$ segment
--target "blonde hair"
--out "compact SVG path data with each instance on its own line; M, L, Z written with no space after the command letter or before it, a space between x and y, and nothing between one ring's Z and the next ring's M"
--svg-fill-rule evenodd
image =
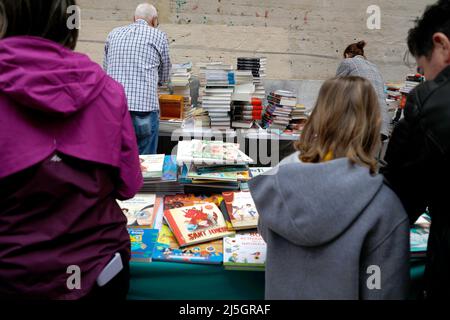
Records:
M326 81L321 88L317 102L310 118L306 124L300 139L295 145L296 149L300 152L300 159L304 162L318 163L325 160L326 156L331 153L334 158L347 158L353 163L368 167L373 175L377 170L376 155L381 145L381 113L377 95L371 83L364 78L351 76L352 77L338 77Z

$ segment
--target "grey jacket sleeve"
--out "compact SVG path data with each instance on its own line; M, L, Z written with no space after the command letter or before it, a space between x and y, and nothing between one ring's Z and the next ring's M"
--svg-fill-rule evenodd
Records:
M351 59L344 59L340 64L337 70L336 75L338 77L342 77L352 75L353 67L352 62L349 60Z
M410 252L410 247L409 236L410 232L408 219L404 219L377 247L372 250L364 257L362 257L360 275L360 299L367 300L404 300L408 298L409 285L410 279L410 268L409 264Z

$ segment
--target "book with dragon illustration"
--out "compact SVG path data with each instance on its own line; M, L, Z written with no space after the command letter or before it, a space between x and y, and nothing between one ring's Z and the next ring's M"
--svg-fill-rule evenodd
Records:
M215 203L202 203L191 206L166 210L164 216L168 224L175 236L180 247L184 247L195 244L202 243L222 238L233 234L233 232L229 231L226 223L221 211L219 209Z

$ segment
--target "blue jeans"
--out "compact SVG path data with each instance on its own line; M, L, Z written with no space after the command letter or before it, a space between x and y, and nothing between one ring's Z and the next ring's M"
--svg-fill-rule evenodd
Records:
M157 152L159 132L159 111L149 112L134 112L130 112L132 119L137 139L138 146L140 155L156 154Z

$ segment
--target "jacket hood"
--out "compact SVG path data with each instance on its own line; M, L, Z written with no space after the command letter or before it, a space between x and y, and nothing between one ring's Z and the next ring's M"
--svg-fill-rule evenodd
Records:
M0 41L0 92L23 108L30 108L62 116L68 116L82 109L95 99L101 93L106 81L106 75L98 64L94 63L85 55L74 52L52 41L37 37L22 36L6 38Z
M268 174L257 177L249 182L250 189L262 221L266 227L293 243L300 246L314 247L326 244L344 233L363 212L383 186L383 179L381 175L372 176L368 168L351 164L348 159L338 159L332 161L316 164L294 163L282 165L271 171L272 175Z

